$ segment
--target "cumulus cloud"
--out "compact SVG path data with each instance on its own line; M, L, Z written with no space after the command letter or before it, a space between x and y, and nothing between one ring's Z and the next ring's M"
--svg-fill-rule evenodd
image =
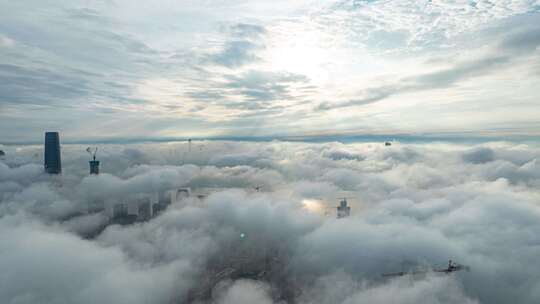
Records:
M340 303L348 304L351 303L386 303L390 302L403 304L410 303L437 303L441 304L460 303L474 304L479 302L465 295L459 282L450 277L428 277L422 280L413 280L406 278L393 280L384 285L370 286L364 283L355 282L351 277L343 273L338 273L320 278L314 289L307 293L306 298L317 299L319 303L336 303L336 299Z
M1 286L0 297L4 303L51 303L74 302L81 303L112 302L123 303L166 303L175 292L182 289L182 284L188 280L185 276L181 283L174 279L189 271L189 265L181 262L151 269L140 265L133 265L125 254L115 248L104 248L93 242L84 241L74 235L35 223L30 219L17 217L4 217L0 220L2 233L1 263L4 270L0 276Z
M0 298L6 303L114 302L147 303L254 303L313 303L508 303L532 303L538 301L540 276L531 265L536 265L540 217L537 188L540 184L537 164L540 152L536 146L512 143L460 144L396 144L387 147L380 143L353 143L217 142L193 142L191 154L186 143L107 145L100 148L103 174L88 177L84 146L64 145L63 176L48 176L42 173L34 154L41 147L27 146L9 150L0 167L0 225L4 247L0 251L2 267ZM123 225L110 222L110 213L90 211L88 205L95 201L103 201L107 204L137 200L137 195L153 193L190 186L192 193L204 195L172 204L165 212L145 222ZM429 273L393 279L382 277L382 273L446 267L448 258L470 266L472 271L443 275ZM352 217L335 219L335 206L341 196L347 196L352 209ZM176 157L182 151L187 151L181 164Z
M468 162L477 164L480 163L486 163L494 160L494 154L492 149L484 147L480 147L482 148L477 148L470 151L465 152L463 155L463 159Z
M220 288L227 288L218 295L220 297L217 303L224 304L247 303L255 303L270 304L274 303L268 294L268 287L263 284L259 282L246 280L238 280L232 284L232 286L222 287Z

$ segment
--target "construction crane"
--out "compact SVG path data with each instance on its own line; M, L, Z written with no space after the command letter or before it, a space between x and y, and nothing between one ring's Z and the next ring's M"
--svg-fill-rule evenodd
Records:
M424 274L431 272L450 274L450 273L459 271L464 270L468 272L472 269L468 266L455 263L451 260L449 260L448 265L446 268L435 268L424 270L413 271L403 272L388 273L382 274L382 276L387 277L403 276L407 275Z
M90 155L94 161L96 160L96 156L98 148L97 147L91 148L93 147L87 147L86 152L90 154Z

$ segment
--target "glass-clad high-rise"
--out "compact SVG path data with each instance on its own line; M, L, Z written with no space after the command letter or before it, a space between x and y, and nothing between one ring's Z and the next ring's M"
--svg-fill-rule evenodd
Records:
M60 151L59 132L45 132L45 142L44 163L44 167L46 172L50 174L61 174L61 156Z

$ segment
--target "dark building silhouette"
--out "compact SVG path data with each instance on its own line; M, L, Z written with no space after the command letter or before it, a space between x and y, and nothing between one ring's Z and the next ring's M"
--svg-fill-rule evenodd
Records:
M173 199L174 192L172 191L161 191L159 192L158 193L158 199L157 203L153 203L152 206L152 216L156 216L163 212L172 203Z
M142 221L146 221L151 219L153 217L153 213L152 204L150 201L143 201L145 202L140 202L138 205L138 219Z
M100 162L96 160L96 156L98 148L96 147L94 148L90 147L89 147L85 150L91 155L92 159L89 161L90 169L90 174L95 174L95 175L99 174L99 168Z
M152 214L156 216L160 214L166 209L166 205L163 205L158 203L154 203L153 205L152 203Z
M105 204L103 200L99 200L93 199L95 200L90 200L88 203L88 213L95 213L102 212L105 208Z
M121 204L115 204L113 207L113 217L117 217L126 216L128 213L128 209L126 204L125 204L119 203Z
M129 225L135 223L137 219L137 214L130 214L128 209L128 205L124 203L118 203L120 204L115 204L113 207L113 215L111 221L112 223L116 224L125 225Z
M340 218L348 217L350 214L350 208L347 204L347 202L346 198L344 198L340 201L340 205L337 208L337 217Z
M99 167L100 161L95 160L95 156L94 155L94 159L90 161L89 160L90 168L90 174L99 174Z
M45 140L44 163L44 167L46 172L50 174L61 174L61 157L59 137L59 132L45 132Z

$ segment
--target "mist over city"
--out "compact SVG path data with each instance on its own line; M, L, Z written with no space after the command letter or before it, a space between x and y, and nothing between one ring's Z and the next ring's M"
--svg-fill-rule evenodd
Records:
M540 303L540 9L538 0L464 1L259 0L57 1L0 1L0 303L15 304L110 303L309 304L397 303L473 304Z

